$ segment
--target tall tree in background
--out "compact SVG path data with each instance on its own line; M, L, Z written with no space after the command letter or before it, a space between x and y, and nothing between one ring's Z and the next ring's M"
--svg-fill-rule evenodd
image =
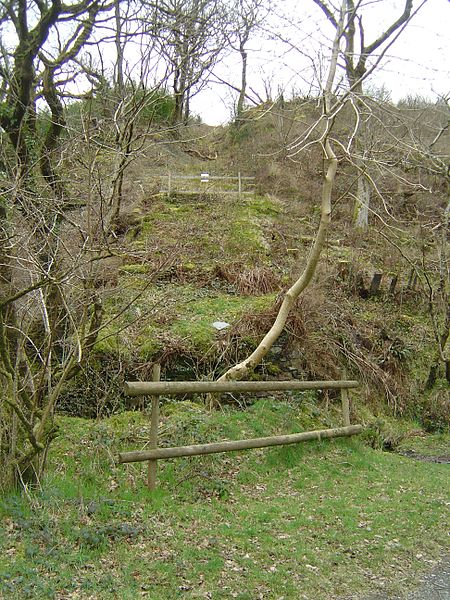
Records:
M173 124L186 123L190 115L190 99L201 89L224 47L224 16L225 12L220 0L160 0L149 6L150 14L148 18L151 24L150 32L159 47L159 51L167 62L171 76L175 103L172 120Z
M356 120L352 144L354 164L358 172L357 189L355 201L354 218L356 228L364 229L368 227L368 222L371 192L369 175L371 158L370 151L369 134L371 114L364 100L363 83L368 73L372 72L373 66L379 64L380 56L384 55L388 47L393 43L412 17L413 0L405 0L403 10L399 17L390 25L371 43L367 43L363 20L364 2L359 2L355 4L354 0L346 0L344 7L344 19L342 24L337 12L323 0L314 0L341 37L342 41L341 53L348 85L348 97L353 104L356 116Z
M0 125L6 132L16 157L18 181L29 175L34 162L39 159L42 174L54 191L58 192L50 157L62 129L62 109L56 88L55 78L59 70L76 56L91 35L97 15L104 9L104 5L97 0L83 0L77 3L63 4L58 0L28 3L23 0L16 1L3 2L0 11L0 23L2 32L0 72L1 84ZM40 156L36 156L36 102L38 95L44 98L51 113L51 121L41 148ZM57 34L58 26L63 23L65 28L70 28L70 35L58 37L59 41L52 49L51 54L46 52L46 42L51 34Z
M248 56L247 45L251 36L265 17L269 9L268 3L264 0L235 0L230 9L230 27L229 42L232 49L240 53L241 61L241 81L239 89L239 93L236 105L236 118L240 119L243 113L247 89Z

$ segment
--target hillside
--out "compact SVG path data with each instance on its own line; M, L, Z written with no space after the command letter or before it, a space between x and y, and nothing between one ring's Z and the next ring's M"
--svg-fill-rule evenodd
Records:
M153 361L161 362L164 379L214 378L253 349L272 323L283 291L301 273L317 229L322 170L319 152L314 150L295 160L285 157L282 140L288 134L295 139L316 116L314 107L308 104L256 114L242 127L214 128L198 125L183 130L181 140L157 132L148 139L145 148L126 173L122 211L118 221L115 256L99 266L97 276L109 325L99 334L94 359L61 400L62 410L90 416L117 408L122 378L148 378ZM384 175L377 183L384 196L375 197L370 229L359 234L352 224L354 174L351 166L342 161L335 186L332 223L314 284L302 295L282 337L255 373L255 377L339 378L344 369L364 383L360 402L419 419L430 428L443 426L446 421L446 390L440 386L423 394L435 347L434 319L441 320L442 306L437 304L430 313L429 291L417 274L417 265L423 268L432 286L439 276L440 221L446 201L445 186L438 178L428 181L432 194L425 190L425 176L416 171L401 174L413 182L400 188L398 177ZM236 180L180 180L176 176L198 177L201 172L216 176L250 176L256 179L243 184L246 193L238 197ZM381 286L370 291L374 274L382 275ZM230 326L219 332L213 326L214 321L224 321ZM345 115L336 125L337 133L345 129ZM167 189L169 172L171 176L171 194L159 192Z

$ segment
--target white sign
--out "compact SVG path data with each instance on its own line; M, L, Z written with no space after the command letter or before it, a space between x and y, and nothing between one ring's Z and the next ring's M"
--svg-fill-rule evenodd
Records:
M222 321L217 321L213 323L212 322L212 326L219 331L220 331L229 327L230 325L229 323Z

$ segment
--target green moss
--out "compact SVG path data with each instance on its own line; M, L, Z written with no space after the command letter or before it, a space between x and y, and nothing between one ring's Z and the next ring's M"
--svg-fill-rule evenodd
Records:
M212 325L213 321L222 320L232 324L247 312L260 312L270 307L274 301L275 295L269 294L264 296L252 297L219 295L214 297L202 298L189 303L170 328L171 334L185 339L189 345L198 349L204 349L211 345L216 338L217 332Z
M159 352L162 348L162 344L160 340L156 337L156 331L152 326L145 328L144 332L139 335L136 340L136 344L139 356L145 359L149 360Z
M263 365L267 373L272 376L278 375L282 372L280 367L277 365L271 362L267 362Z
M107 338L100 338L96 343L93 350L97 353L110 354L117 354L119 351L119 344L116 337L112 336Z
M276 217L280 214L280 210L279 206L271 197L267 196L262 196L256 195L250 197L246 200L245 204L249 210L254 216L261 217Z
M261 230L256 220L251 218L248 214L236 219L231 225L226 243L226 249L230 256L234 257L238 256L244 259L249 257L256 258L260 258L267 253L264 245Z
M139 274L144 274L148 273L149 269L149 265L141 264L131 264L127 265L124 265L118 269L120 273Z
M183 263L182 267L186 270L193 271L196 267L195 263L190 261L187 261Z
M253 196L246 199L244 203L236 208L235 214L228 232L228 238L226 242L226 247L227 251L232 257L238 255L241 260L266 262L270 249L269 244L265 241L262 226L262 221L275 217L279 214L279 206L269 197Z

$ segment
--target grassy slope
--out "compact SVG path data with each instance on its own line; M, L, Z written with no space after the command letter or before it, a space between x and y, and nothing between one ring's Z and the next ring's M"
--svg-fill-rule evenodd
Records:
M119 268L117 285L103 291L108 319L116 313L121 313L120 318L114 321L99 335L97 351L142 359L151 359L171 345L178 346L180 353L191 352L195 357L204 353L218 340L212 323L218 319L236 323L243 314L259 312L272 306L275 296L271 293L257 293L254 297L242 292L224 279L216 276L216 268L251 273L253 268L267 264L269 254L263 227L278 215L278 206L274 201L253 195L239 202L232 196L201 197L156 195L145 208L141 227L135 238L129 235L129 261Z
M140 364L170 355L173 364L180 357L189 357L199 376L217 376L237 358L237 352L231 351L224 357L224 340L234 342L241 357L257 342L268 325L267 312L274 303L274 295L295 278L304 266L319 219L318 206L322 174L320 156L312 155L299 164L268 156L281 143L275 135L277 124L247 123L244 139L238 145L231 132L206 128L198 132L197 141L205 155L219 154L216 161L202 161L183 151L179 145L160 143L158 161L150 154L133 164L127 185L138 179L142 182L142 192L136 196L136 186L131 188L127 201L138 204L142 220L139 229L129 231L125 238L125 251L116 282L103 290L107 319L125 307L137 294L142 295L101 333L96 349L112 357L111 363L127 359L137 373ZM360 300L356 281L344 280L340 271L343 263L349 265L368 285L375 270L384 273L382 288L386 292L392 273L399 273L398 290L406 287L411 268L373 228L365 236L357 235L350 226L352 200L348 193L348 174L341 165L334 195L339 200L333 210L333 220L317 276L294 320L287 328L289 340L297 345L304 359L298 370L317 378L337 377L344 364L360 379L367 380L371 397L393 393L387 400L401 412L408 406L420 406L415 390L423 385L435 347L426 302L418 303L417 293L400 292L395 299L386 294L376 299ZM235 175L239 168L243 174L258 174L257 185L273 195L252 195L239 199L235 196L174 194L170 197L155 193L154 176L165 172L195 174L205 171ZM217 334L211 323L217 320L228 321L233 327L224 334ZM262 328L244 326L251 313L261 315ZM405 249L412 252L417 235L413 230L405 239ZM270 284L267 290L257 288L260 282ZM199 187L200 183L191 181L189 185Z
M179 598L281 598L330 599L346 595L355 599L376 588L398 593L441 555L446 542L445 520L448 515L448 495L445 487L448 465L426 464L368 448L359 438L160 463L160 488L152 495L144 487L145 464L115 466L113 457L118 450L144 447L149 433L149 418L138 413L125 413L100 422L60 417L62 434L51 452L48 478L43 492L24 497L7 497L0 506L0 596L7 598L138 598L166 599ZM246 411L227 410L210 414L195 402L166 403L162 427L164 444L185 443L302 430L335 424L339 415L332 407L320 416L313 396L305 395L289 401L260 399Z

